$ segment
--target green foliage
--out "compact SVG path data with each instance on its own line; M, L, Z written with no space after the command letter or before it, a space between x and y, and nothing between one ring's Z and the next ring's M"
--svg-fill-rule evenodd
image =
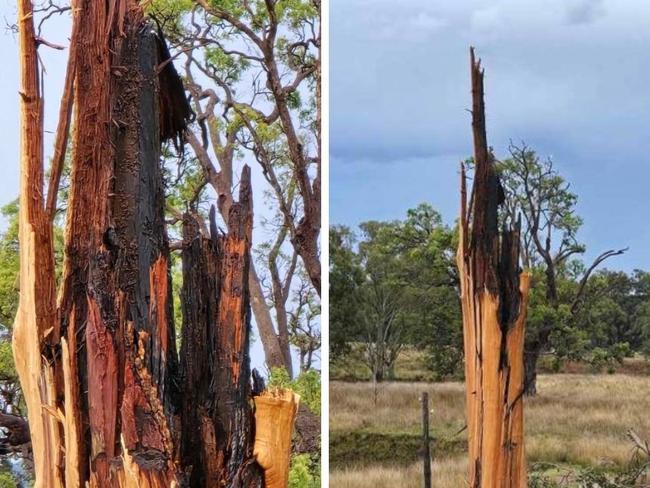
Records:
M211 0L207 3L211 6L210 7L228 12L237 17L243 15L245 11L240 0Z
M321 388L320 373L315 370L310 370L303 372L292 381L284 368L273 368L267 385L269 389L280 388L291 389L300 396L300 402L308 407L314 414L321 415Z
M289 477L289 488L318 488L321 486L320 477L320 463L314 461L309 454L297 454L292 456Z
M308 21L313 21L318 18L319 14L318 10L312 0L278 0L275 7L278 18L287 20L289 24L292 28L296 28Z
M242 73L250 66L250 62L245 58L228 54L220 47L214 47L208 46L204 48L205 58L210 67L226 81L230 83L235 83L239 81Z
M11 473L2 471L4 472L0 472L0 488L15 488L18 486Z
M17 373L15 369L11 344L11 342L7 340L8 341L0 341L0 381L17 381Z
M147 13L151 13L164 19L168 19L177 17L190 11L194 5L193 0L152 0L150 4L147 7Z
M415 433L411 432L339 431L330 431L330 467L342 469L354 466L375 466L379 464L393 466L411 466L421 460L422 437L419 432ZM435 455L447 458L467 451L467 441L459 437L448 438L437 435L432 441L432 449Z
M374 366L367 356L376 346L367 343L375 341L383 318L379 304L390 304L388 312L394 315L396 350L406 345L429 351L429 368L436 380L462 377L463 345L455 260L457 232L443 225L441 216L427 204L408 210L405 220L384 222L372 221L361 224L358 236L346 227L334 226L330 229L330 334L331 356L339 365L352 363L351 343L366 344L354 352L354 361L364 360L371 372ZM555 270L556 302L549 299L547 270L542 263L531 267L532 283L526 326L528 340L533 341L545 330L550 330L546 349L553 352L554 369L559 370L565 360L586 362L593 371L612 370L625 358L639 351L650 357L650 274L639 270L629 273L605 270L594 272L588 279L581 299L574 303L586 267L578 259L561 262ZM573 218L562 220L568 236L576 230L577 221ZM573 202L573 197L565 195L564 201ZM390 377L392 368L389 364L385 370Z
M8 222L8 227L0 239L0 323L8 327L12 327L18 304L18 278L19 266L18 243L18 200L14 200L0 209L2 214Z
M533 465L533 469L529 476L528 488L563 488L567 487L586 488L616 488L642 486L647 485L638 483L647 480L648 473L648 464L635 457L630 461L628 465L615 472L608 471L600 467L596 468L590 466L584 467L578 467L554 468L550 474L544 470L544 463Z
M349 228L342 226L334 226L329 229L329 241L330 251L329 255L330 311L330 354L333 359L341 356L349 351L348 343L358 337L360 330L361 313L359 299L359 289L363 279L363 271L358 254L354 250L356 237Z
M431 366L439 378L458 376L462 366L462 332L456 284L458 280L454 262L455 232L443 224L441 215L426 203L408 211L405 220L386 222L370 221L361 224L358 243L355 235L346 227L331 227L330 232L330 344L335 358L350 351L346 345L353 341L364 342L368 366L380 380L386 373L390 378L395 360L403 345L409 344L428 349L431 355Z

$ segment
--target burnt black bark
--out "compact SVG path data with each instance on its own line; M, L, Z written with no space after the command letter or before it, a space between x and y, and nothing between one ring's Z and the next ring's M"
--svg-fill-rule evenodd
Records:
M535 396L537 392L536 384L537 378L537 363L539 356L539 348L531 348L530 350L524 349L524 393L528 396Z
M44 452L36 475L41 486L199 486L261 487L262 473L253 455L254 425L251 398L249 345L250 319L248 284L252 223L250 171L246 166L241 177L239 202L232 205L227 235L202 236L187 218L184 227L183 348L179 365L172 305L171 259L165 219L165 193L160 145L169 138L178 142L191 115L180 80L170 61L164 40L158 37L136 1L120 0L110 3L81 0L74 20L79 29L76 55L75 131L63 282L58 312L61 325L32 341L47 363L41 383L25 391L30 400L30 411L38 414L45 403L56 413L45 430L38 422L31 425L35 452ZM38 269L54 284L54 269ZM46 401L40 391L48 390Z
M242 175L239 202L233 204L229 217L229 233L220 237L214 228L210 236L203 236L193 216L186 214L183 224L183 336L181 348L181 380L183 387L181 457L189 472L190 486L221 486L244 487L261 486L262 473L252 454L254 436L253 415L250 405L252 393L249 351L250 313L248 290L248 278L252 222L250 195L250 172L246 166Z

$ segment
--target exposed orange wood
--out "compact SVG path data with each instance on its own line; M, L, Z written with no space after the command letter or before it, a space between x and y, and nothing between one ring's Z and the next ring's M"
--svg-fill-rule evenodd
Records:
M71 341L69 345L67 339L62 337L62 359L65 401L64 408L65 415L64 432L64 437L66 450L65 455L65 486L68 488L81 488L81 475L79 463L79 448L81 444L81 426L79 422L79 416L76 411L79 401L79 392L77 376L77 367L76 354L71 354L70 351L76 351L77 342L75 333L70 336ZM74 317L74 308L71 315Z
M61 176L65 162L66 152L68 145L72 111L74 82L76 74L76 53L78 45L78 39L79 23L76 17L79 15L77 1L72 1L71 5L73 13L72 33L70 39L69 55L66 70L64 85L64 89L60 103L59 118L57 126L49 180L46 207L46 215L49 217L50 221L54 219L56 212L57 199Z
M483 70L471 51L471 64L473 104L472 123L474 142L475 175L471 198L468 205L464 167L461 170L461 204L457 263L459 268L464 340L469 463L468 471L469 485L473 488L524 488L527 482L524 448L523 399L524 376L523 355L524 333L530 278L528 274L519 270L519 223L508 223L515 228L503 227L503 231L499 232L498 206L502 203L503 195L487 144L483 94Z
M300 397L290 390L280 390L267 390L262 395L254 397L255 409L255 435L254 454L258 462L264 471L264 488L287 488L291 450L291 439Z
M88 301L88 321L86 328L87 362L88 366L88 397L89 419L91 431L91 457L90 461L97 478L98 487L108 485L110 461L115 457L115 449L117 425L118 396L117 387L117 355L112 336L102 318L98 304L89 296Z
M64 486L58 463L60 459L60 431L56 415L58 393L55 378L52 351L49 347L59 330L56 318L53 250L51 229L46 223L43 198L43 103L41 96L37 50L34 28L32 1L20 0L18 4L18 17L20 56L20 121L21 157L19 232L20 252L20 299L13 332L13 346L15 365L20 378L27 407L32 443L34 450L34 470L37 477L36 488ZM43 357L44 347L49 357Z
M168 261L164 255L160 255L153 265L150 271L150 280L151 300L149 309L150 320L155 321L157 325L158 339L164 354L168 352L169 339L168 335L169 319L167 315L167 308L169 299Z

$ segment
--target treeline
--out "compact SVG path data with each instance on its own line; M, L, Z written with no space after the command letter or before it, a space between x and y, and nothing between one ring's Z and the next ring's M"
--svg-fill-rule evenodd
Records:
M549 160L541 160L534 151L525 146L510 146L508 158L496 163L503 181L503 194L508 211L522 219L522 265L534 274L526 330L526 388L528 394L535 394L537 363L541 356L550 354L556 367L566 360L585 361L598 368L636 354L650 355L650 273L639 269L630 273L605 269L602 262L626 250L607 250L590 263L581 259L587 248L576 239L582 220L575 212L577 197ZM420 204L399 221L366 221L356 229L334 225L330 230L330 330L331 352L334 359L343 360L352 350L361 351L364 361L377 381L391 378L396 359L406 345L427 351L428 367L438 379L462 376L462 329L456 264L457 228L445 224L440 213L428 204Z

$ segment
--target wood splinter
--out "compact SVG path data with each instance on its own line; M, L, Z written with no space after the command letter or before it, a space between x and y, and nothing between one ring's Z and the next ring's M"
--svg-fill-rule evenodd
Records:
M271 389L254 398L255 408L255 430L254 454L259 465L264 469L264 488L287 488L288 480L291 451L291 436L299 404L299 395L290 390L283 389L275 390Z

